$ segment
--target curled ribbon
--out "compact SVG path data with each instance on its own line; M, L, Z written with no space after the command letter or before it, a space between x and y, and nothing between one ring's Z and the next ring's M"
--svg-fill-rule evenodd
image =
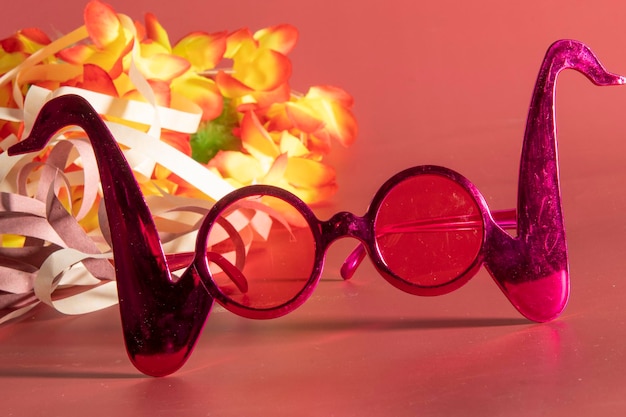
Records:
M0 237L8 239L12 235L23 236L23 243L14 247L0 247L0 323L20 316L42 302L66 314L81 314L105 308L117 302L114 269L112 265L108 226L99 195L99 178L95 158L89 145L76 130L58 134L48 151L44 162L36 154L9 156L6 152L0 153ZM34 53L23 62L0 77L0 86L13 81L12 94L19 108L0 108L0 119L23 122L23 133L27 135L39 111L47 101L64 94L78 94L85 98L103 116L130 124L107 122L108 127L121 145L132 169L138 175L148 179L156 164L163 166L206 195L207 199L196 199L170 195L150 196L146 200L158 224L163 226L163 248L170 253L193 250L194 236L201 218L215 201L234 189L229 183L183 153L159 139L162 128L183 133L196 133L201 117L201 110L196 104L177 97L169 108L157 105L150 86L131 60L129 77L146 102L128 100L74 87L62 87L54 91L31 85L24 97L19 87L38 77L38 71L51 71L50 66L38 64L63 49L87 38L88 34L83 26ZM72 197L64 205L59 197L60 193L69 194L73 185L81 187L80 206L74 211ZM95 206L99 227L87 233L79 223ZM1 152L18 141L17 136L11 135L0 142ZM54 70L61 72L52 76L67 77L69 69L59 64ZM126 30L136 31L131 20L120 19ZM77 171L64 172L69 165L81 168ZM139 52L135 44L131 57L136 57Z

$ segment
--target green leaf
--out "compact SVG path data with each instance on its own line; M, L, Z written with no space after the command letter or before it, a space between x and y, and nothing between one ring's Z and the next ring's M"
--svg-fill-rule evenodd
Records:
M191 136L190 142L192 150L192 158L201 163L206 163L212 159L220 150L241 150L241 140L233 134L233 129L237 127L239 122L236 110L225 99L223 110L220 116L213 120L203 123L197 132Z

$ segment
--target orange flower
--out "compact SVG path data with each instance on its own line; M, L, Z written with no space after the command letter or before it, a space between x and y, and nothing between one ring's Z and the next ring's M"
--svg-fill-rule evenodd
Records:
M112 7L99 1L92 1L87 4L84 12L85 26L93 44L82 43L60 51L57 55L62 60L75 65L93 64L101 68L113 79L118 78L124 69L123 60L133 46L134 40L132 32L123 26Z
M13 36L0 40L0 49L2 52L0 55L0 75L5 73L19 64L28 56L50 43L50 40L44 32L36 28L31 28L17 31Z
M99 0L90 0L84 11L84 24L66 35L52 41L39 29L24 29L0 41L0 153L16 140L31 126L37 109L47 97L68 92L81 94L92 103L117 137L156 220L165 251L182 251L191 243L188 239L212 200L237 187L257 183L271 184L289 190L308 203L317 203L328 199L337 189L335 171L323 161L335 141L347 146L355 140L357 128L352 111L352 97L338 87L311 87L305 95L292 91L289 82L293 67L288 55L296 45L299 32L291 25L276 25L253 32L246 28L212 33L195 31L173 44L157 17L147 13L143 25ZM79 225L74 234L90 247L92 242L100 251L109 251L99 208L101 200L97 165L81 130L70 129L61 133L56 141L36 156L2 157L3 190L10 190L20 202L31 197L46 200L28 206L24 215L39 217L41 202L49 206L44 212L57 214L55 195L70 215L63 214L63 227ZM78 243L67 241L44 246L50 235L44 226L33 239L22 236L11 226L0 231L0 247L32 246L28 252L42 250L47 257L51 249L75 247ZM16 271L24 276L25 297L15 298L32 300L32 276ZM60 227L47 218L50 228ZM10 308L21 308L19 301ZM108 279L111 271L100 277Z
M28 29L20 30L10 37L0 40L0 75L3 75L19 65L28 57L46 45L50 43L50 39L40 30L33 27ZM12 92L12 87L8 84L0 85L0 107L9 108L17 108ZM0 140L1 140L12 134L17 135L20 129L20 123L4 120L0 120Z
M215 78L221 93L228 98L235 99L235 105L243 103L253 103L262 108L274 102L288 100L290 91L288 81L291 74L291 63L286 55L293 47L297 39L297 31L294 27L287 25L281 25L262 30L253 34L247 29L242 29L232 33L228 36L227 47L224 57L233 60L232 72L220 71Z
M61 85L72 85L117 96L139 100L144 100L131 79L130 74L131 61L135 64L141 73L153 87L157 102L161 105L170 106L175 95L180 95L196 103L203 110L203 119L212 119L221 113L221 100L217 88L212 80L199 76L186 56L177 54L170 44L169 37L154 15L147 14L145 27L136 22L133 24L126 16L116 14L112 7L96 0L87 4L84 15L86 28L92 43L82 43L63 50L57 54L60 59L71 64L84 67L82 73L76 78L66 81ZM187 50L187 56L191 55L191 51ZM163 83L167 84L167 89L163 88ZM206 43L197 46L207 47ZM183 46L176 51L185 50Z
M323 162L323 156L329 153L333 140L347 146L353 142L357 134L356 122L351 110L352 98L343 90L331 86L313 87L304 95L292 91L289 84L292 68L288 55L297 44L298 32L295 27L285 24L268 27L254 32L244 28L229 33L225 31L211 33L195 31L173 44L165 29L154 14L146 14L144 24L135 21L99 0L92 0L85 6L82 32L87 39L66 45L38 64L41 68L14 78L25 95L30 84L52 89L69 86L135 101L149 101L151 96L160 107L174 107L185 100L195 103L201 111L201 124L198 132L191 134L162 130L160 139L200 161L209 161L208 168L236 186L257 183L273 184L289 189L310 203L326 199L336 188L334 170ZM34 52L52 43L39 29L26 29L0 42L0 74L18 66ZM145 193L192 193L193 187L169 169L157 164L149 178L144 170L139 177ZM13 85L0 82L0 107L15 108ZM20 132L20 123L0 121L0 139ZM122 123L137 129L147 130L149 126L112 116L103 116L116 123ZM137 84L137 71L145 81Z
M220 151L211 161L208 165L218 170L223 177L230 180L235 186L241 186L259 183L274 185L286 189L295 194L308 203L314 204L325 200L333 194L337 188L335 173L333 169L319 160L318 156L310 151L299 138L295 137L286 130L272 132L268 132L254 112L248 110L242 118L240 133L243 152L227 151Z
M307 141L307 148L324 154L330 151L331 141L335 140L345 146L351 145L357 137L357 125L356 120L351 110L353 103L352 97L342 89L330 86L317 86L310 88L306 95L302 97L297 97L287 103L277 103L271 106L267 113L270 130L286 130L297 136L304 136Z

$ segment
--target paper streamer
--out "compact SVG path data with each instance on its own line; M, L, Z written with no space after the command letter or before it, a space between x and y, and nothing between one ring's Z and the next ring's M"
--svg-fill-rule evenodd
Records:
M0 154L0 235L25 236L24 248L0 248L0 323L21 316L41 301L66 314L81 314L114 305L117 300L108 234L108 225L101 209L100 217L101 229L95 235L86 233L79 224L99 198L99 178L95 158L87 140L74 137L76 132L72 132L72 139L60 134L50 142L50 150L44 163L36 160L37 154L10 156L5 152ZM192 102L175 96L170 107L158 106L148 83L131 61L129 77L146 102L128 100L74 87L62 87L53 91L32 84L24 98L20 86L38 77L38 72L52 69L37 65L55 53L86 38L87 31L82 27L42 48L0 78L0 85L13 81L13 97L19 108L0 108L0 119L24 122L23 137L27 136L39 111L47 101L64 94L76 94L86 98L100 115L146 127L146 132L117 123L107 122L109 128L122 145L133 170L138 174L149 178L156 164L162 165L208 196L208 200L181 202L185 198L171 196L167 198L170 213L175 212L173 203L187 208L187 212L170 222L184 232L164 233L163 244L169 252L192 250L199 221L197 214L192 221L180 221L191 213L204 214L213 201L233 190L232 186L197 162L159 139L162 128L183 133L193 133L197 131L201 118L201 109ZM72 186L82 186L81 204L76 216L70 215L57 196L62 188L69 194ZM59 80L67 79L75 69L71 66L58 66L54 68ZM11 135L1 142L2 152L18 141L17 136ZM130 19L120 18L124 27L134 33L135 28ZM64 172L71 163L81 167L80 172ZM139 52L136 44L131 55L136 58ZM160 201L165 199L151 198L153 205ZM67 293L70 288L72 295L66 296L54 294ZM68 210L72 211L72 201L70 197Z
M44 152L10 156L5 151L20 139L13 134L0 141L0 237L3 241L0 247L0 323L17 318L43 303L65 314L82 314L108 307L118 302L109 228L103 203L97 163L89 141L79 128L58 132ZM61 83L82 76L82 67L58 62L49 65L47 60L63 49L76 45L88 38L87 28L83 26L43 47L28 57L23 62L0 77L0 87L11 82L11 93L18 108L0 108L0 120L23 123L20 138L27 137L41 108L51 99L68 94L80 95L88 101L102 117L121 147L131 168L140 182L149 181L157 165L165 168L205 195L206 199L190 198L168 194L146 196L146 201L153 215L166 253L183 253L182 259L191 259L199 226L214 202L233 190L233 186L220 176L160 139L162 129L187 134L198 132L203 110L189 99L173 94L169 107L159 106L150 84L138 68L141 63L140 48L134 22L128 16L118 14L122 27L133 39L129 55L128 78L144 101L130 100L75 87L65 86L52 90L35 85L41 79ZM267 236L272 220L285 221L277 214L260 207L252 217L236 210L227 217L234 226L247 250L255 238ZM283 176L287 160L279 157L269 175ZM217 227L210 244L230 238L227 232Z

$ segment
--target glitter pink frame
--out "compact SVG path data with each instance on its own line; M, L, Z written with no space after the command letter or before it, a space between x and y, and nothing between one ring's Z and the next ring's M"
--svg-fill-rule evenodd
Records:
M529 111L521 158L517 212L517 235L513 238L495 221L478 189L466 179L453 171L439 167L427 166L412 168L397 175L380 188L364 218L340 212L327 222L318 221L304 203L284 191L268 187L245 188L236 191L218 203L205 220L199 234L197 255L178 281L173 280L151 215L129 166L116 142L102 120L85 100L77 96L63 96L48 102L40 112L30 136L7 151L12 154L40 151L56 132L70 124L83 127L91 140L98 163L112 238L123 331L129 357L138 370L149 375L162 376L173 373L185 363L192 351L218 293L205 267L204 240L212 221L224 205L251 193L272 193L289 201L306 216L314 230L318 250L316 267L309 285L285 310L274 314L284 314L303 302L313 289L322 267L324 253L328 245L340 236L354 236L364 243L378 269L384 272L385 266L372 248L371 222L376 206L389 187L406 176L428 171L447 176L465 187L478 202L485 228L483 245L474 267L484 265L513 305L525 316L534 321L548 321L559 315L567 303L569 292L568 262L560 194L554 114L554 98L557 76L563 69L572 68L584 74L596 85L620 85L626 82L624 77L608 73L585 44L570 40L562 40L554 43L548 50L540 70ZM401 285L384 273L389 281L407 291L419 293ZM359 263L352 259L348 265Z

